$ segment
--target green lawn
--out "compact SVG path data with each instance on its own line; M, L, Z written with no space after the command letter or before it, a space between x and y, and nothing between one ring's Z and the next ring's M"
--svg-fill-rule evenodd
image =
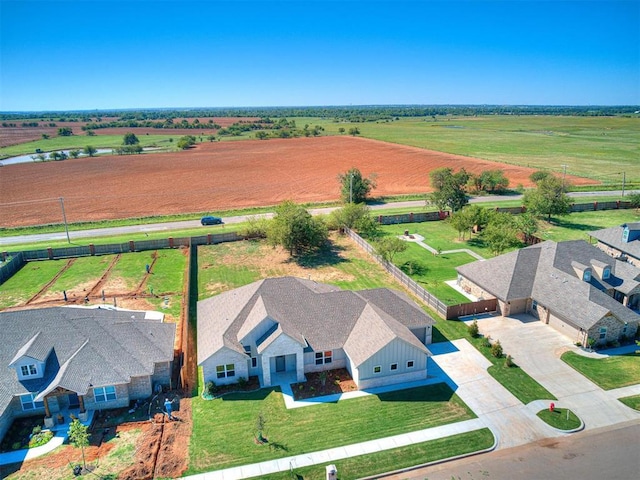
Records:
M53 261L39 261L29 262L7 281L0 286L0 309L22 304L32 297L50 281L66 264L68 260L55 260Z
M581 420L570 410L556 407L552 413L549 409L544 409L538 412L537 416L551 426L560 430L573 430L577 428L581 425Z
M394 449L372 454L354 457L334 462L340 479L345 480L360 478L386 472L391 468L400 469L474 452L490 448L494 442L494 436L488 428L483 429ZM325 480L325 464L293 470L298 479L309 480ZM292 480L290 471L260 477L267 480Z
M636 410L640 411L640 395L636 395L632 396L621 398L619 400L626 405Z
M400 391L362 397L334 403L325 403L309 407L287 410L284 406L282 395L278 390L266 389L247 394L235 394L211 401L206 401L199 397L193 399L192 406L194 422L190 448L190 461L189 474L311 452L456 422L476 417L473 413L444 383ZM272 446L257 445L254 441L256 420L261 412L265 420L265 434Z
M145 273L145 266L153 261L152 255L155 253L151 251L145 251L143 252L135 252L122 254L117 262L112 269L109 276L109 282L118 283L130 291L134 291L138 286L144 277Z
M582 356L573 352L566 352L560 357L563 361L575 369L590 380L605 390L609 390L636 384L640 383L640 354L637 353L598 359L590 358Z
M76 258L72 265L48 288L47 294L61 295L64 290L91 288L100 278L110 265L114 257L111 254L106 256L93 256Z

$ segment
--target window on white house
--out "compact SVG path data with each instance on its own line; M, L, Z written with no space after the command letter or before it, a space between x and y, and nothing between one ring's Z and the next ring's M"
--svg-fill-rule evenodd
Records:
M392 363L390 366L390 370L393 371L397 370L398 368L398 364L396 363Z
M20 396L23 411L27 411L42 408L44 408L44 402L40 401L36 402L35 400L36 394L24 394Z
M407 362L407 368L413 368L414 366L414 361L412 360L408 361Z
M37 375L37 368L35 364L31 364L27 365L22 365L21 368L21 372L23 377Z
M318 365L327 364L332 363L332 351L326 351L322 352L316 352L315 355L315 364Z
M115 386L107 386L103 387L95 387L94 392L95 402L105 402L115 400L117 399L116 390Z
M382 373L381 372L381 366L374 366L373 369L373 373L376 374Z
M583 273L583 280L587 282L589 282L591 278L591 272L589 270L585 270Z
M251 357L251 364L252 368L258 367L257 366L257 357Z
M537 309L538 303L535 299L534 301L533 299L531 308L534 312Z
M216 368L217 378L225 378L234 377L235 375L235 365L233 364L227 364L225 365L218 365Z
M607 327L601 327L599 331L599 339L602 340L606 339L607 329Z
M603 279L605 279L605 280L610 278L610 269L609 267L605 267L603 271Z

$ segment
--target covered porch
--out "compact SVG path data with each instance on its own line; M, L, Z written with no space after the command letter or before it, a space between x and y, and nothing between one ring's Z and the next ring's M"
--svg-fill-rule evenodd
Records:
M58 387L53 390L45 394L42 399L45 411L44 427L56 431L60 430L67 431L71 422L76 419L86 425L90 424L93 412L87 412L84 405L84 399L83 395L79 395L75 392L70 391L61 387Z

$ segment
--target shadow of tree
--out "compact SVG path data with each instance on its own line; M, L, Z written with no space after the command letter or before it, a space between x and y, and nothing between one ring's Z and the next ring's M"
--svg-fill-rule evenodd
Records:
M271 450L288 452L289 450L288 446L279 442L269 441L268 445Z
M289 261L297 263L301 267L310 269L322 266L333 266L345 262L350 261L341 255L345 248L329 241L322 248L309 254L296 257L292 257Z

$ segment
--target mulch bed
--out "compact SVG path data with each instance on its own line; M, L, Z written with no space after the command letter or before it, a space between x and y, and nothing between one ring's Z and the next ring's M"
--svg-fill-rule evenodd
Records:
M216 385L214 397L218 397L226 394L240 392L249 392L257 390L261 388L258 376L251 376L244 385L241 386L237 383L226 385ZM205 398L209 398L206 394L205 392Z
M307 381L291 385L295 401L299 400L334 394L339 394L359 390L349 373L345 368L341 368L324 372L308 373L305 374ZM323 384L321 373L326 373L326 377Z

